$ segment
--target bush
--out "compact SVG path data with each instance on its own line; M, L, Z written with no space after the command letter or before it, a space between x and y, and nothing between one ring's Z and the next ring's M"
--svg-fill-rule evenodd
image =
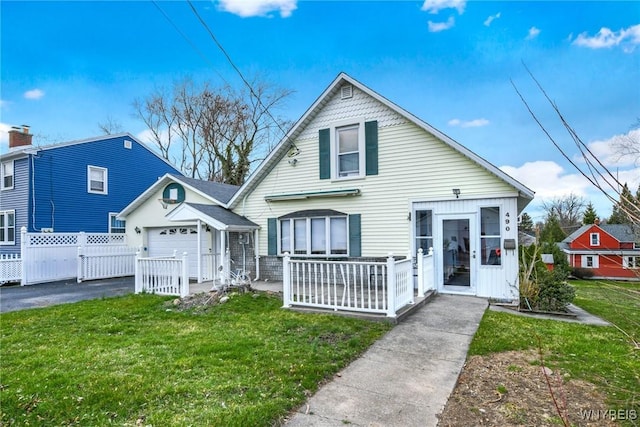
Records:
M567 274L561 271L554 270L538 277L539 290L536 303L536 309L542 311L554 311L558 312L565 311L567 307L573 300L575 296L575 289L566 282Z
M588 279L593 278L594 274L593 270L584 268L575 267L571 269L571 275L576 278L579 279Z
M531 247L522 249L520 255L520 307L524 309L528 309L536 311L565 311L568 304L572 302L575 296L575 290L565 282L569 274L569 270L560 265L552 271L548 271L546 267L542 262L540 258L540 248L533 245Z

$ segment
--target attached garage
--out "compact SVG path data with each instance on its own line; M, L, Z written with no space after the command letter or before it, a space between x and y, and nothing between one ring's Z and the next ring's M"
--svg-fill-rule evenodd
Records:
M198 236L197 226L169 226L169 227L148 228L148 257L154 257L173 256L174 250L177 251L177 256L181 256L185 251L188 255L189 269L189 276L192 278L198 278L198 264L197 260L198 248L197 240ZM212 237L212 232L208 232L203 229L201 233L201 253L205 256L209 256L213 253L214 243Z

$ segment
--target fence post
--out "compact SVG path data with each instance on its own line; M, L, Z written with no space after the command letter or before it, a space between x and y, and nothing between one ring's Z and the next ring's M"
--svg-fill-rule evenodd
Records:
M142 291L142 276L140 270L140 266L141 252L139 249L136 253L134 271L134 291L136 295Z
M290 263L290 259L289 252L285 252L283 259L283 307L291 307L290 301L291 297L290 292L291 294L291 284Z
M429 260L429 264L427 270L428 277L429 281L429 286L431 290L435 290L436 289L435 280L435 269L434 252L433 247L430 247L428 252Z
M20 253L21 261L21 286L28 285L28 280L27 273L28 269L26 267L27 261L27 255L28 251L26 246L28 245L27 236L27 229L24 225L21 229L21 255Z
M188 265L188 256L187 252L183 252L182 256L181 269L181 277L182 285L180 288L180 297L183 298L189 295L189 288Z
M397 284L396 283L395 261L392 253L389 253L387 260L387 317L396 317L395 308L395 297Z
M78 245L77 250L77 283L81 283L84 276L83 273L83 247Z
M424 280L424 258L423 249L419 247L417 257L417 263L418 285L418 296L423 297L425 293Z

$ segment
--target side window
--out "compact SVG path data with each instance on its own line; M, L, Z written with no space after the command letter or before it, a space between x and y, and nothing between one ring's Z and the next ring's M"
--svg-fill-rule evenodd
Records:
M14 209L9 211L0 211L0 245L11 245L15 244L15 213Z
M481 265L501 265L501 238L500 215L500 207L486 207L481 209Z
M360 164L361 146L362 142L359 137L359 124L341 127L336 129L335 137L336 145L335 151L337 156L336 167L337 178L360 176L361 174Z
M415 213L415 229L416 247L416 251L421 248L425 254L428 253L429 249L433 247L433 227L432 210L417 210Z
M117 214L115 213L110 213L109 216L109 233L125 233L126 229L126 224L124 220L118 220L117 218Z
M1 168L1 174L2 176L1 187L3 190L8 189L12 189L14 186L14 163L12 159L11 161L7 161L2 163Z
M337 180L344 179L361 178L372 175L378 175L378 121L354 120L337 123L328 128L320 129L318 134L319 142L318 148L319 152L318 164L319 172L319 179L332 179Z
M105 168L94 166L88 166L88 172L87 176L88 180L88 192L98 194L108 194L108 170Z
M598 233L590 233L590 245L593 246L599 246L600 244L600 234Z

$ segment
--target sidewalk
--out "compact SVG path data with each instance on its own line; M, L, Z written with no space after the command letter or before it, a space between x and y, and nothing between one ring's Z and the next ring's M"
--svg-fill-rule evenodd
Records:
M437 295L434 299L393 329L374 345L362 356L347 367L309 399L307 403L298 409L285 425L290 427L329 426L435 426L438 421L437 415L442 411L464 364L469 345L488 303L485 299L463 296Z

